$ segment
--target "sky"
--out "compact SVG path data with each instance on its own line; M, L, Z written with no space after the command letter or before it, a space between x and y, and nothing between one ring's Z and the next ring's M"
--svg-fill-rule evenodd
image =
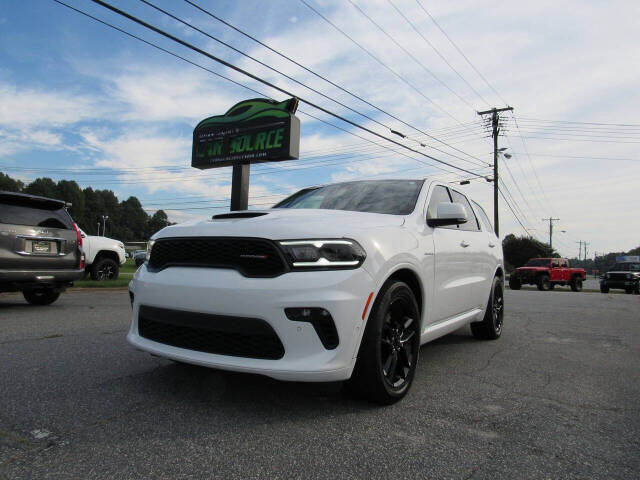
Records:
M502 113L499 146L511 157L501 156L500 236L528 234L548 242L548 223L541 219L555 217L553 245L564 256L577 257L580 241L588 242L588 256L639 247L640 139L640 49L640 2L537 1L317 0L226 1L192 0L195 4L287 56L318 75L311 74L184 1L157 0L151 2L201 31L200 32L137 0L111 0L114 5L218 57L322 107L411 148L415 153L372 135L301 102L297 115L301 121L300 159L251 166L250 209L266 208L304 186L361 178L433 178L449 183L481 204L492 218L494 188L482 176L492 176L493 143L480 111L512 105L514 111ZM27 182L39 177L75 180L82 187L113 190L121 200L135 195L149 214L163 208L176 223L229 210L231 168L197 170L190 167L193 128L202 118L223 113L240 100L260 96L283 100L288 97L86 0L68 0L68 4L184 58L178 58L101 24L51 0L0 1L0 171ZM213 39L215 38L285 74L289 79ZM431 158L474 173L456 170ZM467 186L458 182L474 176Z

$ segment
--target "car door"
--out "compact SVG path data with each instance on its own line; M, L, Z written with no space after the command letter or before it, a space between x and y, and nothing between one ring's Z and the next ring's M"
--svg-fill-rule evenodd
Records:
M450 191L453 202L462 204L467 212L468 220L466 223L457 226L460 231L464 232L464 237L462 245L466 244L465 251L468 263L467 279L472 284L472 307L483 308L486 304L488 298L487 293L490 280L487 269L483 268L483 264L487 260L488 252L488 241L485 234L481 229L480 224L467 197L463 194L451 188Z
M494 232L493 227L484 209L476 202L471 200L472 207L474 210L479 221L482 232L482 238L480 245L482 257L478 266L480 274L483 278L483 286L479 288L479 302L485 302L480 304L483 309L488 298L497 266L502 262L500 245L500 241Z
M434 246L434 294L431 320L431 324L437 323L472 309L474 305L472 288L473 283L471 271L472 267L468 249L469 245L469 232L459 229L456 225L443 227L427 227L426 233L432 235ZM432 185L427 210L427 218L436 218L437 204L443 202L452 202L448 187L441 185Z

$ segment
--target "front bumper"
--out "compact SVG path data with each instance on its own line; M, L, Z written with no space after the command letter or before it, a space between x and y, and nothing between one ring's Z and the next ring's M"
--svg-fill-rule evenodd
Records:
M351 376L365 323L361 318L369 294L374 290L372 277L362 268L353 270L290 272L275 278L247 278L234 270L207 268L174 267L151 273L144 264L136 273L129 288L133 296L133 309L131 327L127 336L128 341L137 348L167 358L214 368L262 374L281 380L302 381L340 381ZM159 343L139 335L138 314L141 305L152 307L214 315L259 319L265 321L275 331L284 348L284 355L278 359L249 358L209 353ZM313 326L309 323L289 320L285 314L284 308L322 308L328 310L333 318L339 339L339 345L333 349L326 349Z
M640 284L640 280L636 279L626 280L619 280L605 279L600 281L600 286L612 289L624 289L635 288Z

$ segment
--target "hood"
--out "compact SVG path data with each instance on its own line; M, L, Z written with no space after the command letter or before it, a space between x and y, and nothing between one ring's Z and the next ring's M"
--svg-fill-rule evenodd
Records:
M515 270L520 271L544 271L548 270L548 267L543 267L525 266L521 266L523 267L519 267Z
M273 240L328 237L339 238L362 229L369 229L378 227L401 226L405 220L404 216L335 210L309 209L273 209L258 211L241 211L218 215L208 219L189 222L164 228L154 236L154 238L191 236L227 236L268 238Z

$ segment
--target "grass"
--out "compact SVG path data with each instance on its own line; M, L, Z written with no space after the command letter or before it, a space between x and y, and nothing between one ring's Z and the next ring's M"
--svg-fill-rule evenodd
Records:
M126 263L120 267L120 273L118 278L114 280L97 281L91 280L89 276L84 280L74 281L74 288L120 288L128 286L137 268L133 259L127 259Z

